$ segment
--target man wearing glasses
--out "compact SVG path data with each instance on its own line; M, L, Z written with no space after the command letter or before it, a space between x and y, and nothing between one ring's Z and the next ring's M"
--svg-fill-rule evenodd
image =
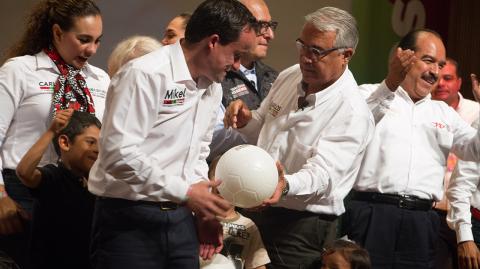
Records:
M270 41L274 39L274 32L278 25L278 22L272 20L268 7L263 0L241 0L240 2L245 5L258 21L257 30L256 46L252 48L249 52L239 55L240 61L236 62L238 66L228 72L225 79L222 83L223 93L222 103L218 115L218 124L215 130L210 148L211 152L208 161L223 153L232 147L237 145L246 143L246 139L233 129L225 129L223 125L223 117L225 109L231 102L237 99L243 100L250 109L256 109L267 95L273 83L278 76L278 72L261 61L267 56L268 49Z
M357 84L347 65L354 53L358 40L358 32L355 19L345 11L331 7L325 7L307 15L300 37L296 42L299 55L299 64L293 66L280 73L269 94L257 110L251 111L243 101L237 100L231 103L225 114L225 125L235 127L247 138L249 143L255 143L264 149L284 166L279 165L279 184L273 196L264 202L265 210L249 214L259 228L273 268L313 268L314 261L319 257L324 244L335 239L337 219L345 210L343 200L352 187L366 147L372 136L374 129L374 121L365 101L359 92Z

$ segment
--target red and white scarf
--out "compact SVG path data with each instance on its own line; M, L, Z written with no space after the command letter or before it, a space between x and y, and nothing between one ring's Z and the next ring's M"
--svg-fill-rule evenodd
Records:
M52 102L53 104L53 115L55 115L58 110L62 110L72 108L77 111L88 112L94 115L95 112L93 100L84 77L80 74L80 70L66 63L62 58L54 47L46 49L43 50L55 64L60 72L60 74L54 86L54 90Z

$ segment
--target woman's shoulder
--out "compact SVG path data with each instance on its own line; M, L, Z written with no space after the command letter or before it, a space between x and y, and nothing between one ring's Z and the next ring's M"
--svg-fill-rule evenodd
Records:
M7 59L3 65L2 64L2 69L16 69L14 70L23 69L33 69L36 65L36 55L22 55L24 56L20 56Z

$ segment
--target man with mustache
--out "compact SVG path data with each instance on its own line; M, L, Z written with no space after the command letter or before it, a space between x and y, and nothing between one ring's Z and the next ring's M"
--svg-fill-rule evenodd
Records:
M367 96L367 101L376 121L376 128L374 136L365 153L354 187L354 191L346 215L346 227L349 238L359 243L369 251L373 268L434 268L435 247L438 236L439 218L433 208L434 202L442 199L444 191L443 180L448 153L452 151L460 158L479 161L480 140L477 131L467 123L451 108L443 102L431 100L430 93L436 85L440 70L445 64L445 48L439 33L426 29L411 31L400 41L395 55L390 61L388 74L384 82L374 89L360 88Z

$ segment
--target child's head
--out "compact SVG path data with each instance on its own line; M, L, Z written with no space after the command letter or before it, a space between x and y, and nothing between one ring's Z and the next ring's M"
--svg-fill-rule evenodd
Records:
M343 240L340 239L335 241L326 247L322 255L322 265L321 269L370 269L371 265L369 255L367 251L351 241Z
M98 142L101 124L97 118L89 113L85 112L74 111L67 126L63 129L54 137L53 142L55 150L60 157L63 163L72 171L87 177L90 170L98 155Z

